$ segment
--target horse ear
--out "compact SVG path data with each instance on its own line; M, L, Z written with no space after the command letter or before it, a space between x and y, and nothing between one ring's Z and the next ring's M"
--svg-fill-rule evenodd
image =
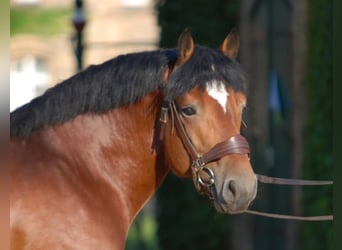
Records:
M239 48L239 36L236 30L237 29L232 29L223 42L219 48L222 53L226 56L230 58L235 59L237 56Z
M192 55L194 51L194 42L190 32L188 29L185 29L180 36L178 40L178 56L176 64L176 66L178 66L184 63L188 60L189 60Z

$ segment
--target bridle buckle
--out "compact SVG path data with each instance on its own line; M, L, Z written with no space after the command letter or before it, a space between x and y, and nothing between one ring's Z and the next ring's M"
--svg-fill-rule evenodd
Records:
M215 175L213 171L208 167L207 168L201 157L198 157L197 159L193 161L192 165L193 173L196 179L197 184L200 186L200 192L203 193L208 193L204 191L208 191L210 188L215 182ZM205 177L202 176L205 175Z

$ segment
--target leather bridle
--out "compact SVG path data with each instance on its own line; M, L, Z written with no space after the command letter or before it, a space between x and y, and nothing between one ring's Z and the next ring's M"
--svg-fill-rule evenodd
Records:
M203 154L200 154L196 149L183 124L175 103L164 101L162 107L159 121L161 122L160 139L163 139L165 135L165 127L166 127L169 110L171 115L172 133L175 127L181 141L191 160L191 167L193 175L193 181L199 193L207 195L210 199L214 199L213 190L215 179L214 173L210 168L206 166L210 162L218 160L227 155L234 154L248 155L249 158L250 150L249 145L245 137L239 134L233 135L226 140L216 144L210 150ZM332 185L334 181L299 180L297 179L290 179L270 177L258 174L256 174L258 181L267 184L290 185ZM247 210L244 212L251 214L267 217L282 219L313 221L320 221L333 220L333 215L315 216L297 216L260 212L252 210ZM203 178L203 176L207 176L207 178Z
M215 179L214 172L208 167L206 165L211 162L220 159L225 156L231 154L244 154L249 155L250 151L248 142L242 135L238 134L234 135L230 137L226 140L216 144L210 150L205 153L201 154L197 151L190 138L182 122L178 111L174 102L170 103L164 102L161 113L161 120L162 126L165 126L167 122L167 115L169 110L171 110L172 124L172 131L174 125L179 137L191 160L191 168L193 173L193 177L194 183L198 191L202 194L208 195L210 199L214 199L212 189L213 185L214 187ZM162 129L163 133L164 133L165 129ZM203 178L204 175L208 178Z

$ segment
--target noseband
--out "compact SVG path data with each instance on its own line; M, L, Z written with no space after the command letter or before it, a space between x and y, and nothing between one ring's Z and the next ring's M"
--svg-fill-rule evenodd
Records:
M234 154L245 154L249 155L250 151L248 142L242 135L238 134L232 136L226 140L218 143L205 153L201 154L197 151L190 138L182 122L178 111L174 102L170 103L168 102L164 102L161 113L160 121L163 127L165 127L167 120L168 113L169 109L171 110L172 124L172 131L174 125L181 141L189 156L191 160L191 164L193 175L194 182L198 190L202 194L207 194L211 199L213 198L212 189L215 179L214 172L210 168L206 166L210 162L218 160L227 155ZM165 129L163 128L161 133L165 133ZM207 178L203 178L202 175L207 176ZM161 134L162 138L165 134Z

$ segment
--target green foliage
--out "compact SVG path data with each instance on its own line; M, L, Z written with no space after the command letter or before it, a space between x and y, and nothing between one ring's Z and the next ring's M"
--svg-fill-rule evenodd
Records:
M306 142L304 163L304 177L310 179L331 179L333 175L332 152L332 21L331 17L332 9L332 5L331 0L310 0L308 40L308 76L307 83L309 106L309 116L306 130ZM303 224L301 239L302 249L318 250L323 249L333 249L332 242L333 228L331 222L322 222L317 226L307 223ZM305 189L303 203L306 210L302 213L309 215L328 214L333 212L332 203L332 187L318 188Z
M30 34L35 34L47 36L53 35L67 31L72 25L71 19L72 17L72 9L59 9L41 8L35 7L17 8L10 8L10 36L21 33Z
M148 214L140 213L136 218L129 231L128 237L126 243L126 249L135 250L158 250L156 235L156 229L157 225L154 217Z
M201 196L197 193L191 180L187 179L181 179L170 174L166 179L157 194L159 214L157 218L159 223L158 234L159 244L160 248L164 250L219 249L229 249L231 231L230 216L218 214L208 198ZM158 20L161 27L161 34L160 47L176 47L179 35L186 28L190 29L196 44L199 44L210 47L218 47L232 28L237 26L239 5L239 1L235 0L161 0L157 2Z
M214 249L228 249L230 238L230 224L229 215L219 215L207 198L196 193L196 191L191 180L185 179L181 179L170 174L158 192L158 205L159 211L158 218L159 226L158 235L160 248L164 250L168 250Z

